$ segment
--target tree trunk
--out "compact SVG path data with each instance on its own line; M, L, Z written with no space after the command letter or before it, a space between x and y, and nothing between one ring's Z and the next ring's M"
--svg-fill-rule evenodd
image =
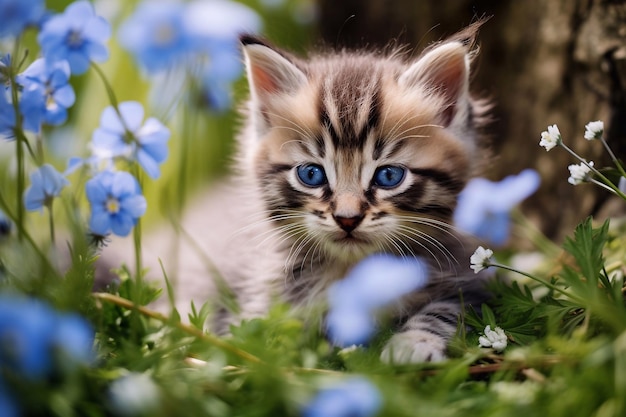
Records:
M495 120L489 129L495 158L487 176L500 178L529 167L537 169L543 178L541 190L524 205L525 212L548 236L559 239L588 214L601 215L610 194L586 183L575 187L568 183L568 165L577 162L562 149L554 149L548 153L538 145L540 134L549 125L557 123L566 143L586 159L595 161L596 166L607 166L610 162L600 143L583 140L584 127L589 121L603 120L607 129L606 138L618 157L624 157L626 150L626 1L603 0L346 0L319 0L320 7L319 32L325 44L342 47L382 47L392 42L409 45L419 51L431 41L444 38L483 16L493 16L482 28L479 37L481 50L473 80L473 90L479 96L493 98Z

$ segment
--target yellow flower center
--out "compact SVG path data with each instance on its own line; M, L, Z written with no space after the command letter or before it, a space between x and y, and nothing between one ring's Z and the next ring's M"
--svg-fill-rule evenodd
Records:
M107 200L106 204L106 208L108 212L114 214L120 211L120 205L119 201L116 198L110 197Z

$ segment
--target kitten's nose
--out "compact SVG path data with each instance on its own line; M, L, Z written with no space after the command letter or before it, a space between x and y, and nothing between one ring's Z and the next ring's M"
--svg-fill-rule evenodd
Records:
M336 222L342 229L348 233L352 231L360 224L364 217L362 214L358 216L351 217L333 216L333 217Z

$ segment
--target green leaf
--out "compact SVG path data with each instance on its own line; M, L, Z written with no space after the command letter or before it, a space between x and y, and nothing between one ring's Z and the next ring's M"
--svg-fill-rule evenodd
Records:
M598 283L598 277L604 266L603 249L608 239L608 232L609 220L605 221L602 226L596 229L592 228L592 218L590 216L577 227L574 233L574 239L567 238L563 246L565 250L573 256L580 269L581 274L587 279L587 288L592 291L596 290Z

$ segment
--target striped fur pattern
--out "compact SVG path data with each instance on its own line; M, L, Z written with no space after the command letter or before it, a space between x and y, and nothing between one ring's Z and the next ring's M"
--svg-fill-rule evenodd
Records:
M458 296L461 291L466 302L481 302L483 280L469 269L468 259L475 246L449 226L458 194L476 171L480 159L477 128L484 116L484 106L469 96L470 63L474 54L473 40L476 27L471 27L456 36L430 48L413 61L396 53L358 52L342 51L312 56L304 61L253 37L242 37L251 97L246 110L247 125L241 136L239 169L243 183L253 184L263 206L258 223L267 228L254 241L283 259L279 277L231 280L245 317L248 310L260 313L259 285L304 309L323 301L326 288L367 255L379 252L422 257L431 264L431 280L427 288L400 301L393 308L400 326L383 353L383 360L406 363L445 359L446 343L456 330L460 306Z

